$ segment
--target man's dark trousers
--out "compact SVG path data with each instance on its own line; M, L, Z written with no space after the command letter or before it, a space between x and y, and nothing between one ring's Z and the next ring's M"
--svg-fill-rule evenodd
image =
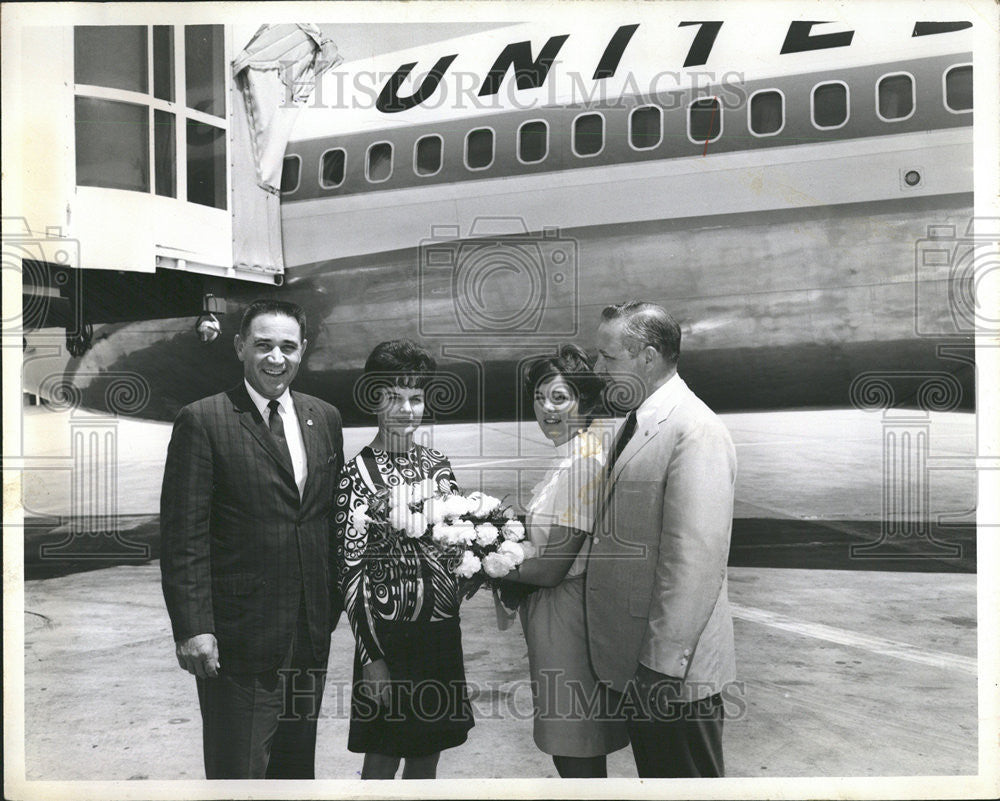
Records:
M296 630L288 654L279 669L255 674L227 674L223 666L217 678L196 679L203 722L203 736L206 779L311 779L315 777L314 760L318 715L325 685L326 665L315 658L307 627L304 606L300 606Z

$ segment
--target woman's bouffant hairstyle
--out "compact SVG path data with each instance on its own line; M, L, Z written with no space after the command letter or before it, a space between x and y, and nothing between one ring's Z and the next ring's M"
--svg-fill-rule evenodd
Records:
M434 376L437 368L436 361L428 351L409 339L397 339L382 342L375 346L365 363L364 375L390 380L397 386L412 388L424 388Z
M594 373L594 361L578 346L569 343L560 345L556 355L540 357L532 362L527 371L526 388L531 399L541 382L557 376L562 377L574 390L578 399L580 412L586 416L586 424L590 424L601 405L605 382L603 378Z

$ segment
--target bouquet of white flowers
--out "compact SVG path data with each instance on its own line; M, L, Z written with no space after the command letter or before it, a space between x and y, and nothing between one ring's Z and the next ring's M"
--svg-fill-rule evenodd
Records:
M418 483L399 485L381 490L368 506L361 505L352 512L352 523L358 531L368 531L371 527L388 535L424 541L437 549L447 567L462 581L462 594L468 599L485 583L495 590L500 580L526 559L536 555L534 546L525 539L525 527L502 500L478 491L467 494L442 492L430 480Z
M461 494L437 495L425 501L423 507L430 525L429 536L444 556L450 568L463 582L463 595L469 599L484 582L495 588L498 580L505 576L526 559L535 556L534 546L525 539L525 529L508 505L498 498L477 491L466 495Z

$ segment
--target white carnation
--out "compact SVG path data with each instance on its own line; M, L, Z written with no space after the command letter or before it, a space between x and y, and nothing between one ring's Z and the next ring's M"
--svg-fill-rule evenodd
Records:
M444 522L446 515L446 511L445 496L437 495L427 499L425 499L423 511L429 523L436 527Z
M367 531L367 527L370 520L367 514L369 509L367 503L362 503L351 511L350 516L351 527L359 534L363 534Z
M420 537L425 533L427 526L427 520L424 514L419 512L414 513L412 512L408 514L404 527L404 530L407 537L416 539Z
M523 524L517 519L510 519L503 525L502 533L505 540L516 542L522 541L525 537L525 529Z
M481 516L487 516L500 506L501 500L479 491L471 493L467 498L472 506L472 512Z
M515 566L520 565L526 557L524 549L520 543L512 541L504 541L499 545L498 553L507 555L512 559Z
M500 578L505 576L513 569L514 565L512 561L508 555L497 552L486 555L482 561L482 566L487 575L492 578Z
M534 544L527 540L516 543L520 546L524 554L524 559L531 559L536 557L538 553L538 550Z
M459 533L455 526L445 523L434 524L431 535L434 542L446 546L452 546L458 544L460 541Z
M456 575L462 578L469 578L478 573L482 566L481 560L470 551L466 550L463 554L461 562L456 569Z
M445 497L443 506L445 516L452 518L457 518L469 512L469 503L467 499L460 495L455 494Z
M486 547L495 542L499 536L499 530L493 525L489 523L484 523L476 526L476 540L480 546Z
M459 540L466 545L470 545L476 541L477 535L476 527L472 522L460 520L454 523L453 527Z

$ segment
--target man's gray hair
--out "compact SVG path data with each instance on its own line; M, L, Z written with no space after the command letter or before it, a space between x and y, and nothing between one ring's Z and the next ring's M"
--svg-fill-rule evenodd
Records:
M671 364L676 364L680 355L681 330L677 321L662 307L654 303L632 300L621 303L609 305L602 312L602 320L607 321L620 319L624 321L622 328L623 339L630 354L634 356L638 351L647 346L652 346Z

